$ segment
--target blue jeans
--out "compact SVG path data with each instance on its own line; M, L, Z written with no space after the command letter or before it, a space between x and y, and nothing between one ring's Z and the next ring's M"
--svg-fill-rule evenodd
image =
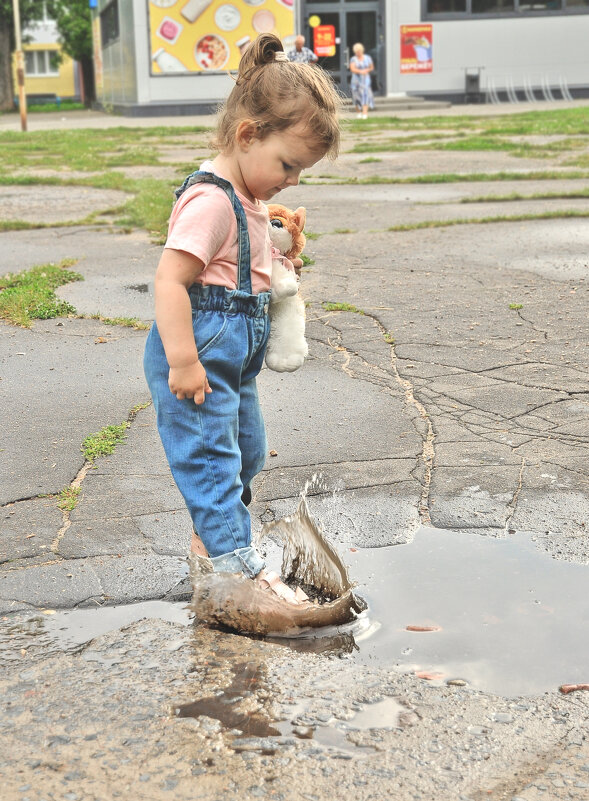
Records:
M173 476L186 503L195 528L210 556L215 570L244 573L253 578L264 566L264 561L251 545L251 519L241 496L264 465L267 448L263 418L259 404L255 378L262 368L269 331L269 292L252 295L249 265L249 240L244 212L241 220L239 199L230 196L234 201L240 239L239 289L232 290L219 286L204 287L196 284L190 288L193 328L197 349L212 391L199 406L191 399L178 400L170 391L168 384L169 367L156 323L152 327L146 342L144 368L156 412L158 429Z

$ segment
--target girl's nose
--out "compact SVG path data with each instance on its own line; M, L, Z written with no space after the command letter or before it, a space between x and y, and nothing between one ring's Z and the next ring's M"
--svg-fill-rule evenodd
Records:
M289 175L286 180L286 184L290 186L295 186L299 184L300 173L294 173L290 175Z

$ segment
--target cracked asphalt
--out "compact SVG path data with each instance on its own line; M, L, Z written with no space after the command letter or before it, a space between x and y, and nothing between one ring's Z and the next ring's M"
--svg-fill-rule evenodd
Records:
M459 683L424 679L398 667L398 653L379 663L362 660L362 636L289 643L260 641L193 625L183 609L191 594L186 562L191 524L170 475L155 428L141 361L146 332L106 325L95 319L60 318L36 322L29 331L2 323L0 394L2 398L0 573L0 694L0 761L5 801L145 799L329 799L336 790L342 798L444 801L533 801L589 798L588 699L584 692L502 696ZM507 540L525 531L549 558L589 567L588 315L589 231L585 219L542 219L469 224L404 231L388 229L405 223L587 209L587 199L495 202L488 196L538 190L538 181L409 185L331 185L310 182L288 191L276 201L307 208L310 266L303 274L310 358L294 375L262 371L259 384L271 452L254 489L253 525L291 514L306 485L310 507L340 551L382 548L381 578L397 548L411 543L420 526ZM144 234L82 226L0 232L3 272L16 272L38 264L74 257L85 280L58 290L81 314L152 319L153 277L161 249ZM89 189L56 200L56 186L36 187L36 209L54 222L83 202L79 218L114 202L116 194ZM488 153L452 153L452 170L495 171L538 169L535 161ZM85 435L129 419L126 442L90 466L79 449ZM417 174L423 154L400 152L382 162L384 174ZM76 509L62 513L54 496L69 484L81 488ZM28 205L31 186L0 191L0 203ZM338 164L316 169L352 176L359 159L346 152ZM587 188L587 180L567 178L566 168L551 189ZM198 701L204 714L180 718L175 709ZM402 713L376 711L393 698ZM428 153L423 172L435 171L435 154ZM110 125L108 116L90 117L89 125ZM79 126L80 115L53 124ZM483 204L460 203L474 196L486 196ZM370 725L353 724L372 711ZM446 153L438 171L450 169ZM325 303L347 307L327 312Z

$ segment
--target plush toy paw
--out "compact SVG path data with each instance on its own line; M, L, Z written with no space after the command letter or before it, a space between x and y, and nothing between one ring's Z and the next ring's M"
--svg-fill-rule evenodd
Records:
M266 364L269 369L278 372L292 372L300 368L304 363L307 354L295 353L283 354L268 352L266 354Z

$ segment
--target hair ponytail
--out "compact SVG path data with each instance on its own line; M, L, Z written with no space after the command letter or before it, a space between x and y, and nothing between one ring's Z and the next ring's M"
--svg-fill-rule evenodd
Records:
M275 34L265 33L258 36L247 48L240 61L237 82L238 85L251 76L252 71L259 67L275 62L276 58L275 54L279 52L283 53L283 46L279 38Z
M254 121L260 139L302 123L307 126L309 133L317 142L317 146L329 157L336 157L339 147L339 134L338 113L340 106L340 98L330 76L320 67L304 63L290 62L286 55L281 41L275 34L265 33L258 36L249 46L242 57L236 82L220 113L217 131L213 146L223 153L231 153L234 147L237 129L242 121Z

